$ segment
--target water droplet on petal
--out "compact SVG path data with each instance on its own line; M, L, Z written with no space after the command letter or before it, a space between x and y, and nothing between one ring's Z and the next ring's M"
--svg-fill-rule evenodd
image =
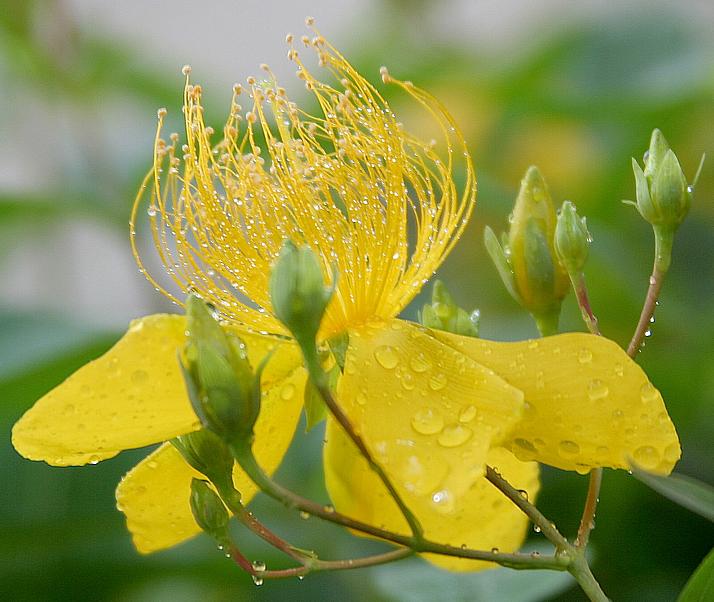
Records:
M649 403L655 401L658 397L658 391L649 381L641 387L640 391L641 399L643 403Z
M281 390L280 395L281 399L285 401L292 399L295 393L296 389L295 385L292 383L287 383Z
M533 443L526 439L520 438L516 438L513 443L520 448L528 452L535 453L537 452L537 450Z
M473 431L469 428L460 424L450 425L444 428L438 438L438 443L444 447L457 447L469 440L473 433Z
M637 448L634 453L634 459L637 464L644 469L649 470L656 468L660 461L660 453L652 446L646 445Z
M438 433L444 428L444 420L442 415L432 408L422 408L415 413L411 422L413 429L417 432L424 435L430 435Z
M443 489L435 492L432 496L432 502L438 512L445 514L451 513L455 508L455 500L453 494L447 489Z
M415 383L413 375L409 372L405 372L401 378L401 384L405 390L410 391L415 388Z
M675 442L666 447L664 451L664 457L667 462L672 463L676 462L680 458L681 452L679 444Z
M580 364L586 364L592 362L592 351L586 348L582 348L578 354L578 360Z
M431 368L431 364L430 360L426 357L424 353L420 352L410 358L410 366L413 371L417 373L422 373L427 371Z
M388 345L384 345L376 348L374 352L374 357L380 365L386 369L393 369L399 364L399 358L394 348Z
M146 382L149 378L149 374L145 370L139 369L132 372L131 376L130 376L132 383L136 384L140 384Z
M446 375L442 373L438 373L431 376L429 380L429 386L433 391L437 391L441 390L445 388L448 382Z
M463 423L467 423L473 420L477 414L477 410L475 406L469 405L461 411L459 417L459 421Z
M609 393L609 388L602 380L598 379L592 379L588 384L588 396L591 401L596 401L607 397Z
M570 440L564 440L559 443L558 451L561 456L565 458L571 458L575 456L580 453L580 449L579 445L575 442Z

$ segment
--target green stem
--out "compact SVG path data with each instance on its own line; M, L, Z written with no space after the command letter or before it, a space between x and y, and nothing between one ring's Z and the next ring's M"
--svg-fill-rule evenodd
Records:
M384 470L376 460L360 435L355 431L348 417L337 402L332 393L327 381L327 377L320 364L314 344L310 347L302 345L305 362L309 375L331 414L356 446L369 465L371 469L380 479L399 508L409 527L415 540L419 542L423 537L423 530L421 524L408 507Z
M523 493L512 486L492 467L486 466L486 478L517 506L533 523L539 527L544 536L548 538L556 547L560 551L566 551L572 547L567 540L557 529L553 522L548 519L532 504L528 500Z
M569 554L559 554L551 556L535 556L528 554L478 550L437 543L424 538L418 540L411 536L406 536L373 526L349 517L298 495L272 480L260 467L251 449L246 446L234 446L232 450L240 466L263 492L292 509L297 509L322 519L390 542L404 547L415 553L431 553L462 558L492 562L508 568L520 570L531 569L567 571L571 560Z
M592 602L610 602L592 573L586 560L584 554L581 553L574 557L570 565L568 570L578 582L583 591Z

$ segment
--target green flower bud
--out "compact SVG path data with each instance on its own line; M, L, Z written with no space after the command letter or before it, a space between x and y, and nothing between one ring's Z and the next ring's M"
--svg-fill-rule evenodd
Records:
M306 246L298 247L289 239L284 245L276 262L273 267L270 280L270 292L273 311L278 319L285 324L299 343L312 345L318 332L321 321L334 290L326 287L318 259L310 247Z
M232 485L232 474L234 459L229 449L217 435L206 429L175 437L170 443L179 451L187 463L214 483Z
M643 170L635 159L631 159L636 182L636 205L642 217L652 225L666 230L675 231L685 218L689 211L692 199L692 188L688 186L686 178L675 154L670 148L661 132L655 128L653 132L649 149L645 156Z
M224 331L206 305L198 298L192 295L186 301L188 332L187 343L181 359L189 396L196 413L205 427L219 435L223 440L233 443L239 440L252 440L253 428L260 412L260 374L254 374L247 357L244 343L236 335Z
M531 165L524 176L515 204L507 237L501 244L491 229L487 228L485 234L486 247L506 287L516 301L533 315L542 333L549 333L557 327L561 304L570 287L569 279L555 252L554 243L556 220L555 209L545 181L537 168Z
M558 258L569 274L577 274L582 272L588 256L591 237L588 231L585 217L579 217L575 205L569 201L565 201L562 206L557 218L555 234L555 247Z
M465 336L478 337L479 319L480 315L478 310L474 310L470 315L464 310L456 305L451 295L441 280L435 280L433 287L431 304L425 304L420 314L420 321L425 327L444 331Z
M190 505L192 513L196 522L202 530L218 540L223 540L226 538L229 519L229 515L221 499L209 485L206 481L193 478L191 484Z

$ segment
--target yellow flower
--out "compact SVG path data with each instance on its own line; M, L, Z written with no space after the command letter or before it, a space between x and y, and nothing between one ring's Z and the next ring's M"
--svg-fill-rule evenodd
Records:
M586 334L569 334L518 343L500 343L430 330L395 318L434 272L463 231L475 199L475 176L463 139L443 106L424 92L383 72L383 81L396 84L416 101L444 134L441 143L425 142L405 131L380 94L319 34L306 42L335 80L331 85L315 79L292 46L289 54L322 113L313 116L292 103L266 67L266 81L249 80L247 113L239 106L240 86L235 86L229 118L217 143L204 121L200 86L186 82L184 112L187 142L179 149L176 134L166 143L159 137L165 112L160 110L154 165L137 199L132 218L132 243L140 207L147 207L154 243L169 276L180 291L195 291L217 308L226 326L245 339L254 366L273 348L277 349L261 378L264 396L255 439L256 456L269 473L277 467L291 441L301 409L305 374L298 349L272 312L267 284L271 266L286 238L310 246L319 257L327 280L336 266L340 278L320 331L319 339L346 332L350 337L345 367L338 389L338 400L422 524L428 538L451 544L506 551L520 547L528 522L482 475L487 462L533 499L538 489L538 462L583 473L596 466L627 468L633 460L652 472L669 473L680 454L677 437L660 395L639 367L613 342ZM185 341L185 318L177 315L153 315L134 321L126 335L106 354L82 368L35 404L13 428L13 444L23 456L57 465L96 463L127 449L165 441L200 427L185 391L176 356ZM196 474L166 442L129 472L117 489L117 499L139 551L149 552L176 544L200 531L189 511L190 482ZM407 532L404 520L360 455L335 422L328 420L324 460L326 482L333 503L339 511L396 531ZM257 492L255 487L237 467L233 478L246 503ZM443 558L431 560L451 569L485 569L485 563ZM180 303L158 276L148 276L155 286ZM464 193L459 196L454 180L455 172L463 171Z

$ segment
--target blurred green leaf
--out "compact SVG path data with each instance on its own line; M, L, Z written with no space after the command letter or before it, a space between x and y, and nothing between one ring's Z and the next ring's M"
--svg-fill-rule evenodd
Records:
M501 568L475 573L456 574L433 566L421 559L415 558L392 565L379 567L373 571L375 588L393 602L415 602L439 600L448 600L452 602L465 602L475 600L487 600L491 602L537 602L543 600L550 600L575 585L573 579L567 572L541 571L517 571ZM539 552L545 554L550 552L545 548Z
M714 488L707 484L685 475L674 473L666 477L653 475L633 467L632 472L637 479L670 500L714 522Z
M108 336L108 333L87 323L79 322L57 314L34 312L20 312L0 308L0 357L4 358L0 365L0 380L5 380L36 367L40 364L54 359L58 356L83 347L96 340L102 335Z
M708 602L714 599L714 550L712 550L705 558L688 581L678 599L678 602Z

